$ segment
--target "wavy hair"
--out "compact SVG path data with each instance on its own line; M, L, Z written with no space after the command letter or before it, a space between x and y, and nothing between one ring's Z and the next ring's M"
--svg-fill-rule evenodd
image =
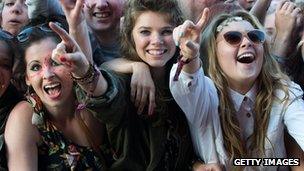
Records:
M132 34L132 31L135 25L135 23L138 17L143 13L149 11L165 14L168 18L168 20L173 26L177 26L183 23L183 16L181 11L180 10L176 1L177 0L129 0L126 6L125 11L124 20L121 32L122 32L121 49L121 54L122 54L127 58L134 61L141 61L135 49L135 45Z
M276 99L274 90L281 89L285 92L285 96L283 100L287 99L289 97L288 88L281 80L289 80L287 76L282 73L276 60L270 55L269 46L266 41L263 45L264 51L264 58L261 71L257 78L258 92L254 106L254 111L256 116L254 119L254 128L253 133L250 137L251 143L248 152L246 149L246 143L241 138L241 131L236 115L236 111L232 102L228 89L229 85L226 74L221 68L219 64L216 51L217 51L216 41L217 33L216 29L218 25L228 18L238 16L251 23L254 28L263 30L263 27L254 16L244 11L238 11L231 14L223 14L214 19L208 26L202 35L202 45L201 52L202 56L208 57L207 61L204 59L207 64L207 72L215 84L217 89L220 103L219 104L219 112L221 123L224 139L224 145L228 154L231 159L236 157L240 158L245 157L252 157L250 152L256 151L258 155L262 156L265 151L264 147L265 143L268 139L266 135L269 121L272 104Z

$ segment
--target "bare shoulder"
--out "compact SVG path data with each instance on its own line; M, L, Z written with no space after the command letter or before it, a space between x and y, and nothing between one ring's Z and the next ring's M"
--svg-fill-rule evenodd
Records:
M28 102L24 101L21 101L14 107L9 116L6 124L5 133L5 140L11 141L9 140L14 139L18 140L20 138L22 139L27 137L31 139L38 140L39 135L38 131L31 121L32 119L33 110L31 106Z
M4 138L5 142L8 165L9 170L37 170L38 162L37 157L38 151L37 144L39 141L40 136L37 127L33 125L31 120L33 112L31 105L27 101L22 101L17 104L11 112L7 121L5 129Z

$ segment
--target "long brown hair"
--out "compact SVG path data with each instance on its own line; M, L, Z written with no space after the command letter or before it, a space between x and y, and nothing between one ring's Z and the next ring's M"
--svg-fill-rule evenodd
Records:
M168 18L168 20L173 26L177 26L183 23L183 16L180 10L176 1L177 0L129 0L129 1L126 6L123 24L123 26L121 31L122 33L121 48L121 54L122 54L127 58L131 60L137 61L141 61L141 60L138 56L135 49L135 45L132 34L132 30L134 29L135 23L139 15L145 12L149 11L166 14Z
M203 57L208 57L207 62L205 59L208 74L214 82L217 88L220 102L219 107L219 111L224 140L224 146L230 158L250 157L250 152L246 150L246 143L241 138L241 132L232 100L228 90L229 86L226 73L221 68L219 64L216 51L217 49L216 42L217 32L216 30L218 25L228 18L239 16L253 25L254 28L263 29L262 25L258 21L255 17L248 13L243 11L239 11L232 14L223 14L214 19L207 27L202 35L202 40L201 53ZM284 80L289 80L287 76L281 72L278 64L270 54L267 42L265 42L263 46L264 50L264 58L261 71L257 79L258 91L254 107L254 111L256 116L254 119L254 128L253 133L250 138L251 143L249 148L251 152L255 151L260 155L264 155L264 146L267 139L266 133L267 131L272 104L276 99L274 90L281 89L285 92L285 99L289 97L287 86L281 82Z

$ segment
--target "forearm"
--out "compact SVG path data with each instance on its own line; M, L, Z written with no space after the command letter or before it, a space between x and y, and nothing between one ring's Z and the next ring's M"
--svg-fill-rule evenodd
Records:
M88 29L85 20L83 20L80 25L76 26L77 27L69 25L69 33L75 40L78 44L82 51L90 62L93 63L92 51L91 44L90 42Z
M268 9L271 3L271 0L257 0L256 2L250 11L250 13L257 17L260 22L263 23L264 23L264 20Z
M133 61L123 58L116 58L118 59L114 59L110 61L108 61L104 63L103 62L103 66L105 66L107 68L116 72L123 73L133 73L133 68L134 66L139 64L142 63L143 65L143 62L139 62Z
M201 66L201 61L199 57L195 57L197 58L193 58L188 64L184 65L182 70L187 73L190 74L192 74L196 72Z
M288 57L288 48L290 47L291 43L290 36L288 35L283 36L277 35L274 41L273 46L271 51L273 52L271 53L277 56L284 57Z
M92 65L90 65L88 71L82 76L75 76L72 74L74 81L87 93L94 97L98 97L101 96L107 91L108 85L107 81L102 74L97 68Z

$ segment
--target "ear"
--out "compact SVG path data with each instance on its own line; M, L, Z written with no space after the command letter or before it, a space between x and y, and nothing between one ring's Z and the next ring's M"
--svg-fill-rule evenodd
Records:
M31 85L29 81L28 77L25 73L25 81L27 86L30 86Z

